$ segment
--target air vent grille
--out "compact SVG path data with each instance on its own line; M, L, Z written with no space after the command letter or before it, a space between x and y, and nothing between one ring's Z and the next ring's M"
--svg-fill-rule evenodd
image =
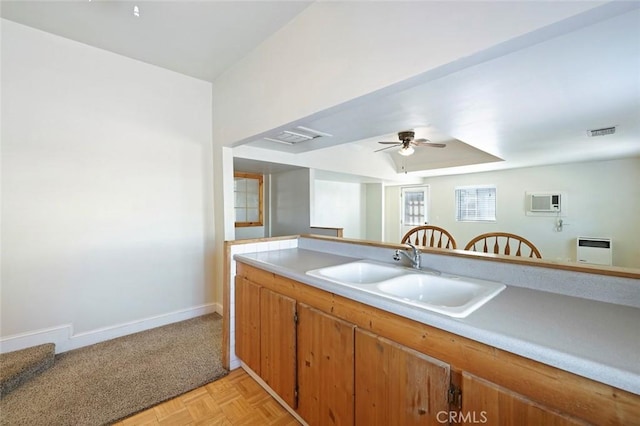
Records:
M263 138L268 141L290 145L294 145L300 143L324 137L331 137L332 135L327 133L301 126L298 126L291 130L285 130L275 136Z
M615 126L611 127L589 130L587 131L587 135L590 137L603 136L614 134L616 130Z

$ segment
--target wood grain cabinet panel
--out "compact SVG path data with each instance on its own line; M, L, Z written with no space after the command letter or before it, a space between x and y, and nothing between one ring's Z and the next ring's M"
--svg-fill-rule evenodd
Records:
M589 424L580 420L536 403L519 394L463 371L462 376L462 410L455 419L457 423L467 425L482 423L492 425L534 425L557 426L582 425Z
M295 408L296 404L295 392L296 382L296 328L295 324L296 304L295 300L262 287L260 297L260 319L261 326L260 347L261 357L260 376L290 407Z
M405 426L418 425L441 425L443 418L447 423L449 406L448 401L448 392L450 385L450 365L394 342L360 329L356 329L355 391L355 417L357 425L401 425Z
M261 362L260 343L260 286L247 280L242 277L238 276L235 282L235 351L237 356L248 366L260 376L260 366Z
M348 426L354 424L354 325L331 316L300 302L298 306L298 413L311 425L343 425Z

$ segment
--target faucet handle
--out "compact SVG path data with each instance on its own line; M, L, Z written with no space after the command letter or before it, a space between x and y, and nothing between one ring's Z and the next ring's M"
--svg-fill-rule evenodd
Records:
M394 255L393 258L395 261L399 261L400 259L400 251L398 250L396 250Z

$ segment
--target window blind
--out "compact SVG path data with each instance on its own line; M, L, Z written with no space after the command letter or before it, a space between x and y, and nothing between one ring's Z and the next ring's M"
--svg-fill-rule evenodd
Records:
M495 186L477 186L475 187L455 188L456 208L456 221L496 221L496 190Z

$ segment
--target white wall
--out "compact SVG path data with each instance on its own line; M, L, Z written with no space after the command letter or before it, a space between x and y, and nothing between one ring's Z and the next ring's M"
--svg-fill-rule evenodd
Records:
M319 227L332 227L343 228L343 237L348 238L362 239L366 238L366 187L359 183L322 180L314 180L313 184L312 213L311 225Z
M400 231L401 211L401 186L385 186L384 211L385 216L384 235L383 242L400 243L402 236Z
M640 268L640 246L636 243L640 230L640 158L627 159L568 164L451 176L428 178L424 182L430 185L431 205L431 223L449 230L455 237L459 248L463 248L470 239L482 233L499 231L516 233L525 237L534 243L546 259L575 261L575 238L581 236L613 238L613 264L619 266ZM495 184L497 188L497 223L456 222L454 192L455 186L477 185ZM565 226L562 232L554 230L555 218L530 216L525 215L525 191L564 191L567 195L568 216L563 217ZM399 211L398 198L388 197L386 209ZM387 228L398 227L388 219Z
M212 259L213 255L212 87L207 83L7 21L2 19L2 264L1 337L70 323L74 333L82 333L213 304Z
M308 168L295 170L272 174L271 179L270 199L271 207L270 211L271 217L270 225L271 229L271 236L278 236L291 235L308 232L310 225L311 210L310 206L311 194L311 172Z
M215 232L214 247L212 255L207 257L207 261L212 265L212 279L215 290L215 302L222 305L223 295L223 290L225 250L225 241L235 239L235 216L234 205L235 201L234 186L233 153L233 149L226 147L216 147L213 151L213 178L214 192L215 196L213 202L215 206L215 215L212 213L215 225Z
M235 240L247 239L251 239L262 238L266 236L265 231L265 226L252 226L250 227L237 227L235 230Z
M385 193L383 183L369 183L364 185L365 187L366 197L365 204L366 232L363 238L368 240L379 241L383 241L384 229L384 199Z
M315 179L313 186L314 190L312 204L312 226L325 227L341 227L344 231L343 237L347 238L382 241L384 224L384 187L382 183L364 183L319 179Z

